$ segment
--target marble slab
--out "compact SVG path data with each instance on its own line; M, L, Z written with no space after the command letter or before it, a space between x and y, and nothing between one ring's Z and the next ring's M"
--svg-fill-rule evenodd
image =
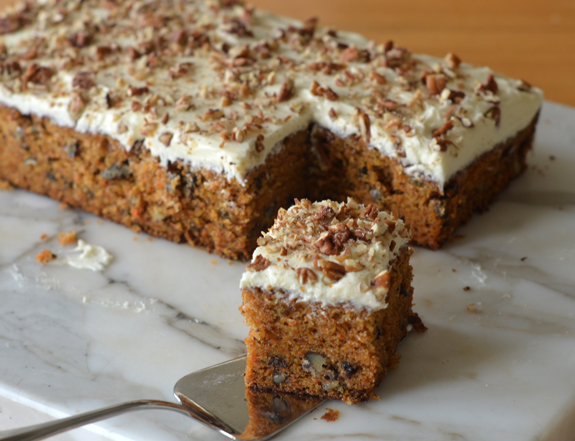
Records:
M488 212L474 217L459 233L463 236L440 251L414 250L416 309L430 330L425 335L410 335L401 345L402 359L398 369L388 376L378 390L381 400L352 406L330 401L278 436L278 440L367 439L395 440L544 441L575 440L575 148L575 109L546 102L528 172L505 192ZM139 398L172 399L172 388L177 379L190 372L242 354L247 331L239 311L240 297L238 283L245 264L229 262L203 251L149 237L76 210L59 208L59 204L44 197L18 190L0 193L0 430ZM54 439L166 441L225 439L189 418L166 411L140 411L93 425ZM35 254L47 248L60 255L70 250L58 244L57 233L75 229L81 239L108 249L115 259L102 273L36 262ZM331 423L320 419L327 406L340 411L340 420Z

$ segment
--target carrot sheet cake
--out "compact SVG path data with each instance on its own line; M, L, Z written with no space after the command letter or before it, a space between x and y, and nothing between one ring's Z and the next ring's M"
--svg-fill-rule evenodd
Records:
M396 214L412 227L414 243L437 249L474 211L486 209L491 200L525 169L525 155L532 143L542 92L523 81L507 78L484 67L474 67L450 53L444 59L415 54L390 42L380 44L351 33L319 27L315 18L302 22L276 16L232 0L150 0L45 0L24 2L0 18L0 179L152 234L205 247L226 257L249 259L261 231L270 226L279 208L288 206L296 198L345 200L348 196Z

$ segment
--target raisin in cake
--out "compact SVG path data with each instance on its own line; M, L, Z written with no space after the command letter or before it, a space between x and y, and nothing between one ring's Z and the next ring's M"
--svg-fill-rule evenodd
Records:
M390 42L381 45L355 34L318 27L316 20L299 22L254 9L236 0L207 1L47 0L23 3L0 18L0 179L155 235L200 246L230 258L250 258L260 232L270 226L279 207L287 207L294 198L346 200L347 196L395 214L411 225L414 243L437 249L474 211L486 209L491 200L525 169L525 155L531 146L543 93L523 81L506 78L486 68L469 65L451 53L443 59L414 54Z
M246 383L249 387L341 399L350 404L376 397L374 390L390 368L394 368L398 361L397 346L414 323L423 328L417 316L412 311L412 299L409 230L403 222L377 209L374 205L363 206L350 199L345 203L326 201L316 204L304 199L287 210L281 209L272 228L258 241L259 245L241 281L243 304L240 309L251 329L246 341L248 353Z

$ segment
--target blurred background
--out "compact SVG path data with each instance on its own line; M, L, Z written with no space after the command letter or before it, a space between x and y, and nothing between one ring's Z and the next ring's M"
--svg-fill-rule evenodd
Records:
M442 57L449 52L454 52L464 61L480 65L486 65L501 73L524 80L543 89L548 100L575 106L575 0L395 0L250 0L251 4L275 13L301 19L306 19L314 16L320 18L320 25L361 33L379 43L392 39L397 45L406 47L416 53L425 53ZM0 8L16 2L13 0L0 0Z

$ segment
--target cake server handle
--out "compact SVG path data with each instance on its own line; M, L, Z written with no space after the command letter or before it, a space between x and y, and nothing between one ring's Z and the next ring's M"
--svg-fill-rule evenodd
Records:
M134 410L159 409L173 410L191 416L196 417L192 411L185 407L171 402L156 400L136 400L88 412L57 420L26 427L0 432L0 441L30 441L41 440L72 429L115 416Z

